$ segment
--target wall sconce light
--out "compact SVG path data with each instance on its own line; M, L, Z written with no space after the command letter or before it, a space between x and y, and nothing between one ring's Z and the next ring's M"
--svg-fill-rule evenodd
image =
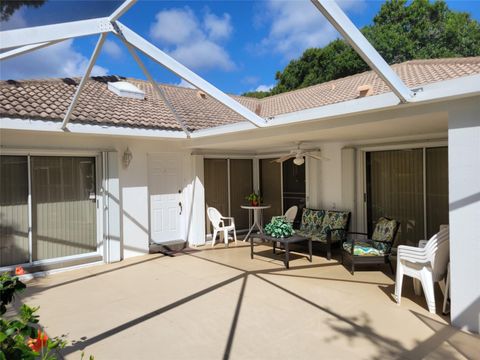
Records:
M127 148L124 152L122 159L123 162L123 166L127 169L133 157L132 153L128 147Z

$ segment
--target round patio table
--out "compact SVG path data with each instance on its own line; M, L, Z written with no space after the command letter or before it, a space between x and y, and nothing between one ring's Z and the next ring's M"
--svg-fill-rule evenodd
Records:
M247 241L252 232L255 228L255 226L262 235L263 233L263 210L271 207L271 205L260 205L258 206L242 205L241 208L246 210L253 211L254 216L253 217L254 220L252 225L243 241Z

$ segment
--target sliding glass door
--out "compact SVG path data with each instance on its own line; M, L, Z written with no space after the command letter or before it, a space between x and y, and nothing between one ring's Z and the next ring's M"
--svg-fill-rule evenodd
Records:
M28 158L25 156L2 156L0 158L0 267L30 262L29 238L28 183Z
M399 244L405 244L416 245L420 239L426 239L438 231L439 225L448 223L448 156L446 147L441 148L433 148L368 152L366 157L367 173L367 205L368 227L369 233L371 233L378 218L384 216L398 220L401 224L397 239Z
M280 163L274 162L274 158L270 159L260 159L260 191L262 195L263 201L266 204L270 204L272 207L263 211L264 221L265 224L270 223L272 216L277 216L283 213L282 204L282 180L281 176L282 172Z
M426 169L426 198L427 232L427 238L429 238L437 232L441 224L448 224L449 209L448 192L448 147L440 147L438 148L427 148L425 153Z
M253 161L250 159L204 159L204 177L205 195L206 207L216 207L224 216L231 216L235 218L236 229L241 230L248 229L249 225L249 220L248 211L240 208L241 205L246 204L245 197L253 191ZM206 219L206 225L207 233L211 232L208 216Z
M302 210L306 205L306 176L305 163L298 165L294 164L293 159L290 159L282 163L283 196L283 206L285 211L292 206L297 206L298 208L297 215L294 222L294 227L297 228L300 226Z
M234 217L237 230L238 229L245 229L249 228L249 216L247 211L240 206L246 204L245 197L253 192L253 167L252 160L248 159L230 159L230 216Z
M97 251L96 217L97 219L95 157L25 156L17 156L1 155L0 160L0 251L0 267L88 253ZM27 202L30 194L31 203Z
M96 235L96 201L95 178L95 159L80 157L31 157L32 181L33 261L42 260L73 255L96 251L97 246Z

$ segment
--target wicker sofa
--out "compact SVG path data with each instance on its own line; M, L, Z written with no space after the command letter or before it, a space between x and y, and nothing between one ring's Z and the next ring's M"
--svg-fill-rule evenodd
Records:
M311 238L313 242L317 243L326 250L327 258L329 261L331 258L331 253L332 245L336 244L340 244L346 239L351 213L347 211L325 210L319 210L304 208L302 214L300 229L296 230L296 233Z

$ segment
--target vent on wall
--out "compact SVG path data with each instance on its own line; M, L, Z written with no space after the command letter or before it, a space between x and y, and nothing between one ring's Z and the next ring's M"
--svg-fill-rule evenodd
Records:
M116 82L108 82L108 89L117 95L123 97L131 98L136 99L141 99L141 100L145 99L145 93L137 87L129 82L123 81Z

